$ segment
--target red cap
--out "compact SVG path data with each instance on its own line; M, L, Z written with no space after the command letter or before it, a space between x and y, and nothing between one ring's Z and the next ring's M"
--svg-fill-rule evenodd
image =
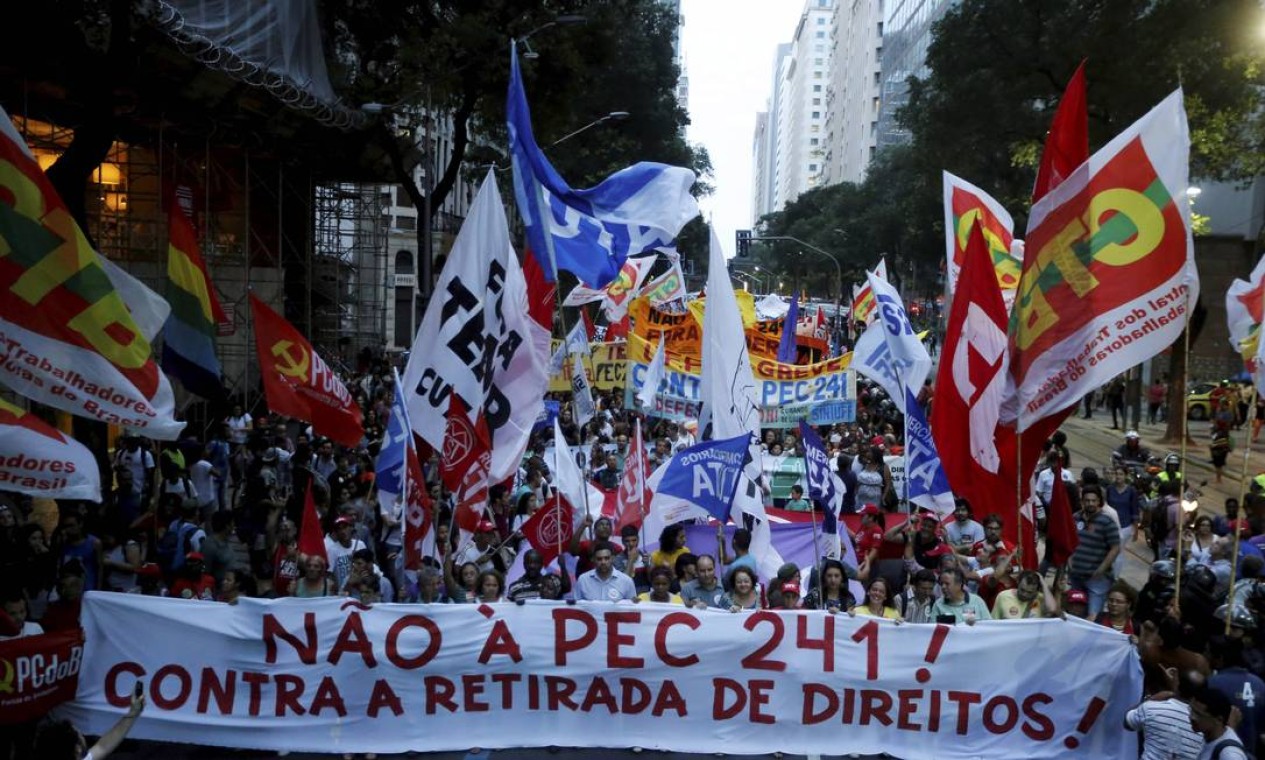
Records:
M152 563L144 563L137 570L137 575L144 577L155 578L162 578L162 571L158 564Z
M788 593L792 593L799 596L800 591L800 587L799 583L793 580L782 583L781 590L784 594Z
M204 556L199 552L189 552L186 556L186 561L204 561Z
M335 526L342 525L354 525L354 519L350 517L346 516L339 516L334 522Z
M484 519L479 521L476 527L476 532L480 533L493 532L497 531L495 524L487 519Z
M917 517L921 520L930 520L939 523L940 519L939 515L932 511L927 509L922 509L917 513Z
M1088 604L1088 595L1084 591L1077 589L1069 589L1066 593L1066 604Z
M878 506L872 503L868 503L861 506L858 510L858 514L863 515L879 515L881 512Z
M871 446L884 446L887 440L881 435L875 435L870 441Z
M946 544L941 542L924 552L925 556L932 558L953 554L953 549Z

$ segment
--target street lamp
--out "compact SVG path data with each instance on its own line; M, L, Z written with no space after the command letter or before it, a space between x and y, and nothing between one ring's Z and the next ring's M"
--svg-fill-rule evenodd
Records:
M609 121L622 121L629 118L630 113L626 111L613 111L579 128L551 143L547 148L552 148L592 128Z
M836 271L836 276L839 286L839 298L838 303L842 304L843 300L844 284L841 267L836 257L828 252L813 245L791 236L753 236L751 240L789 241L794 242L829 260L833 265ZM843 232L836 228L835 232Z
M523 35L517 38L517 42L522 44L524 48L523 59L528 60L536 60L540 55L530 48L529 39L537 33L556 26L578 25L587 23L587 17L574 14L566 14L558 16L551 21L539 26Z

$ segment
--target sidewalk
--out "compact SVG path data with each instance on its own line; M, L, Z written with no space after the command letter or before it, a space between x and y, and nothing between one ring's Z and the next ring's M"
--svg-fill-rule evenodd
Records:
M1215 472L1211 464L1208 446L1210 423L1190 421L1187 429L1191 440L1186 449L1186 480L1200 489L1199 506L1201 512L1223 515L1226 498L1240 498L1240 488L1243 466L1242 431L1234 431L1234 449L1229 458L1220 484L1215 483ZM1070 469L1078 476L1085 467L1092 467L1106 478L1106 469L1111 463L1111 452L1123 442L1125 430L1111 430L1111 414L1096 410L1094 417L1088 420L1075 416L1067 420L1061 429L1069 436L1067 445L1072 459ZM1153 554L1143 538L1128 544L1123 578L1138 589L1146 582ZM1143 425L1137 429L1144 447L1161 458L1170 453L1181 453L1180 446L1162 443L1166 425ZM1247 471L1249 479L1265 469L1265 441L1251 446Z

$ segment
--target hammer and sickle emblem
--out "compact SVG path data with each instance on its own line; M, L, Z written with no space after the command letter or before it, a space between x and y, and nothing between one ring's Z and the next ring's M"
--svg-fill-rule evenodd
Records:
M307 379L310 362L310 357L307 351L300 346L288 340L279 340L271 349L272 356L277 359L276 368L278 372L284 376L300 379ZM297 349L298 354L297 358L290 353L292 348Z
M0 693L9 694L15 693L13 683L15 675L15 670L12 662L8 660L2 660L0 666L4 666L0 672Z

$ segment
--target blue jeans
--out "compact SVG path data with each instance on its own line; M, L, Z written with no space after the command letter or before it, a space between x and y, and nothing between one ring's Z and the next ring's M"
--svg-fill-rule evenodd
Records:
M1113 583L1112 578L1099 576L1087 578L1075 577L1068 577L1072 587L1086 592L1089 598L1088 607L1088 620L1095 620L1104 607L1106 597Z

